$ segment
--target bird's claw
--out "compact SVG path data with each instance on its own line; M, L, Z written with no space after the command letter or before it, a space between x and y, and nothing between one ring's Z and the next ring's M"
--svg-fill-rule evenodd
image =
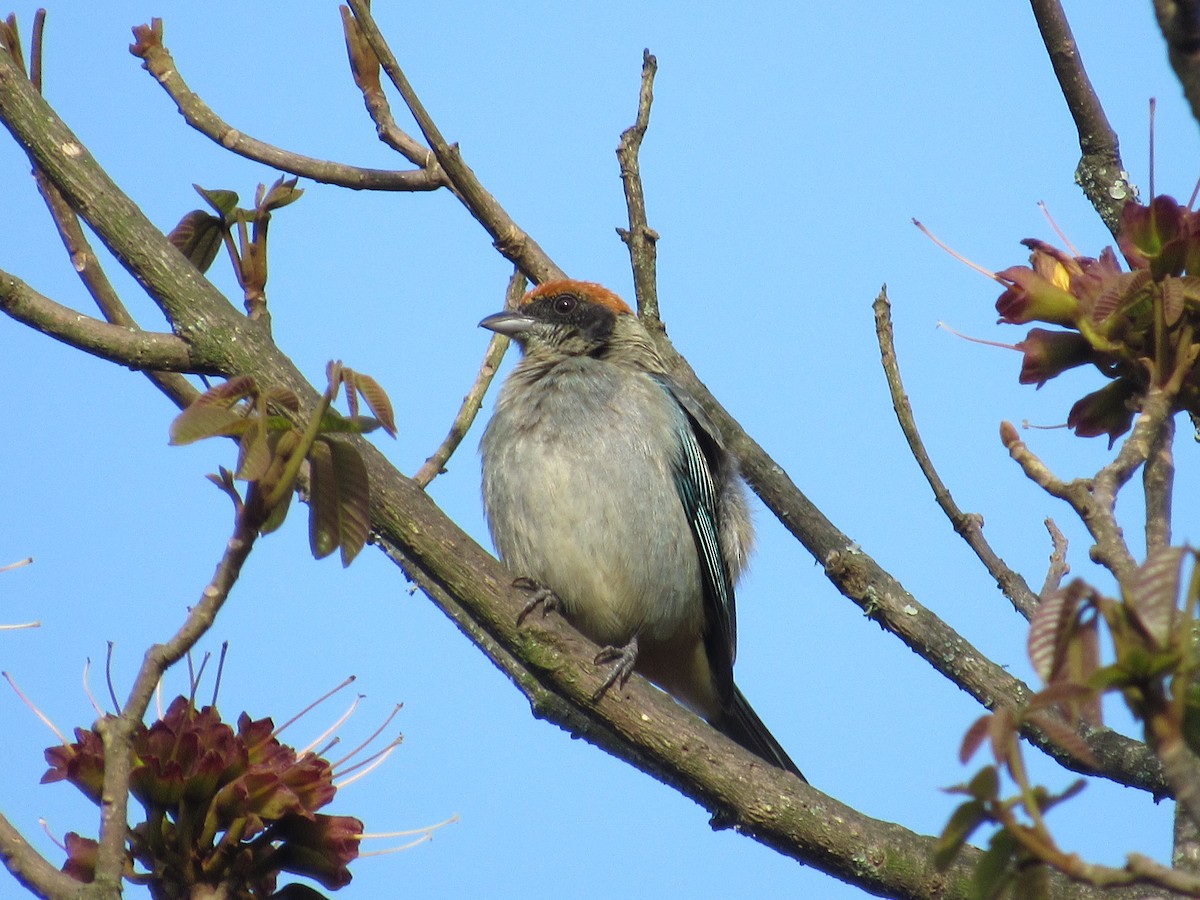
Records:
M610 646L603 648L596 656L593 662L597 665L613 664L611 669L605 680L593 694L591 699L593 703L598 702L614 685L622 689L634 671L638 650L638 641L636 635L623 647Z
M513 581L513 587L530 593L530 598L518 615L516 621L517 626L521 625L527 616L535 609L541 605L544 618L549 612L560 610L561 602L557 595L550 589L527 577L519 577Z

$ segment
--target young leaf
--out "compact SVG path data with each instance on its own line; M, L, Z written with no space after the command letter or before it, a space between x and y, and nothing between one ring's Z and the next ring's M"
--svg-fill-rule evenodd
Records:
M933 850L933 862L938 871L945 871L954 860L966 842L979 825L988 820L988 816L985 805L973 799L962 804L954 811L942 832L935 842Z
M308 457L310 465L310 512L309 525L310 547L315 558L320 559L332 553L340 544L338 490L331 449L326 441L318 440L313 443Z
M1087 743L1076 732L1060 719L1043 711L1034 711L1027 714L1026 720L1033 723L1045 733L1054 743L1068 752L1079 761L1093 768L1098 768L1099 764Z
M965 734L959 753L960 762L965 765L972 758L988 735L991 717L990 713L982 716L973 723Z
M231 436L241 434L250 427L251 421L240 412L224 407L197 402L184 409L172 422L169 431L169 444L175 446L185 445L207 438L217 436Z
M1152 551L1128 584L1124 599L1132 614L1131 618L1159 649L1170 646L1172 628L1176 615L1176 607L1180 584L1180 571L1185 550L1181 547L1163 547Z
M1082 581L1075 579L1069 585L1056 591L1041 601L1031 621L1027 644L1028 654L1034 669L1045 684L1051 680L1061 660L1065 642L1078 611L1081 599L1086 587Z
M305 190L297 188L298 178L294 177L289 179L281 176L267 191L264 197L259 204L260 208L266 211L276 210L294 202L301 197Z
M224 221L228 222L236 209L239 198L237 193L229 190L207 190L193 183L194 189L219 213Z
M1015 859L1018 847L1015 837L1004 829L994 835L990 841L988 849L981 856L972 880L972 896L978 900L995 900L1001 896L1015 874Z
M355 372L354 385L384 429L391 437L395 438L397 434L393 408L387 394L374 378L368 375Z
M223 221L202 210L193 210L185 215L168 236L168 240L201 272L206 272L214 260L222 244L224 231Z
M338 529L343 567L348 566L365 545L369 532L370 514L369 505L370 501L367 469L357 448L342 440L317 441L327 444L332 454L333 471L337 481Z

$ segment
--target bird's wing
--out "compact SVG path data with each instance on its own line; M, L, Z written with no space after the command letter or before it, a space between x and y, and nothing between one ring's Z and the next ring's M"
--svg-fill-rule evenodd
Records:
M668 376L654 375L654 379L675 402L680 441L680 452L675 464L675 484L694 538L700 563L705 609L705 645L722 705L730 703L734 691L732 670L736 651L736 617L733 581L721 550L717 478L724 475L724 453L703 412Z

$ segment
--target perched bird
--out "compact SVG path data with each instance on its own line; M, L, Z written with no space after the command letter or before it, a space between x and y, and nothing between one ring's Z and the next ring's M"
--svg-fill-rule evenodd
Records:
M734 582L744 567L753 535L743 485L735 463L697 402L668 375L649 335L631 309L614 293L594 283L557 279L528 292L516 309L487 316L479 325L515 339L523 355L502 388L481 443L484 505L494 545L509 569L552 592L562 612L579 631L605 648L596 661L616 661L606 688L636 670L762 759L804 778L734 684L732 671L736 649Z

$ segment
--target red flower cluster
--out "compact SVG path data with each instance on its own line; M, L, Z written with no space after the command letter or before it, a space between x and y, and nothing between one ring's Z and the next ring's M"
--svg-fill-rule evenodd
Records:
M281 871L310 877L332 891L351 881L347 864L357 856L363 825L356 818L316 813L334 797L331 763L310 753L300 754L275 738L272 719L253 720L243 712L234 731L212 706L197 710L187 697L176 697L162 719L136 733L130 791L145 809L146 820L130 830L129 859L147 870L133 879L150 885L154 896L186 896L186 885L209 884L217 895L233 898L264 898L272 896ZM96 730L75 729L76 743L49 747L44 754L50 766L42 782L68 781L99 805L104 771L103 742ZM92 880L97 842L72 833L67 836L68 859L63 870L82 881Z
M995 303L1001 322L1016 324L1039 322L1060 326L1061 330L1034 328L1017 347L1025 354L1019 381L1039 385L1073 367L1091 363L1113 383L1076 401L1068 417L1068 425L1080 436L1108 435L1111 443L1131 427L1134 415L1148 388L1173 382L1177 387L1176 408L1200 414L1200 382L1192 368L1200 317L1200 215L1163 195L1147 206L1129 202L1123 210L1117 242L1130 271L1123 271L1113 250L1108 247L1096 258L1074 256L1033 238L1021 242L1031 249L1030 266L1011 267L995 274L1007 287Z

